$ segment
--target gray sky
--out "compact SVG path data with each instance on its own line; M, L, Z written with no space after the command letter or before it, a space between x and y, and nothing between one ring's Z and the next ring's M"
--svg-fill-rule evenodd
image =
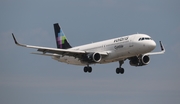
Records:
M75 104L120 104L118 103L127 104L179 104L180 102L180 68L179 70L180 58L180 1L178 0L95 0L37 0L1 0L0 3L0 104ZM149 35L158 43L159 39L163 42L167 52L163 55L159 55L151 56L151 61L149 65L141 67L134 67L130 66L128 60L124 63L125 73L122 75L116 75L115 70L118 66L118 62L102 65L93 65L93 71L90 75L83 72L83 67L70 65L58 62L51 59L51 57L46 57L29 54L32 52L36 52L36 50L19 47L14 44L11 34L13 32L16 36L19 42L34 45L52 47L56 47L53 27L53 23L58 23L62 26L63 30L71 44L75 46L98 41L106 39L118 37L135 33L145 33ZM160 51L159 45L157 47L154 51Z

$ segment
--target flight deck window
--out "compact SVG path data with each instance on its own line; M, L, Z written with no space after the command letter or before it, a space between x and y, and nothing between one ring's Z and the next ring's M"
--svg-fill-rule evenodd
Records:
M153 40L151 38L147 38L143 37L138 39L140 40L138 41L149 40Z

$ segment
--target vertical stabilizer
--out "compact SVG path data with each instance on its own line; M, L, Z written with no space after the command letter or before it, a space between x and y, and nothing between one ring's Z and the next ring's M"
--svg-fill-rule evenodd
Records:
M61 49L65 49L72 48L67 39L61 28L58 23L55 23L54 26L55 36L57 47L57 48Z

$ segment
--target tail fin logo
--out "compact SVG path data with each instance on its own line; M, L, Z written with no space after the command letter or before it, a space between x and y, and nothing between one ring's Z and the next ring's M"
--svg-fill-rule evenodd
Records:
M60 32L59 32L57 37L57 41L59 48L61 48L62 50L63 46L64 42L65 43L66 38L62 30L60 28Z
M58 23L56 23L55 25L54 23L54 28L56 40L57 48L62 49L66 49L71 48L70 44L68 42L66 37L64 33L60 27Z

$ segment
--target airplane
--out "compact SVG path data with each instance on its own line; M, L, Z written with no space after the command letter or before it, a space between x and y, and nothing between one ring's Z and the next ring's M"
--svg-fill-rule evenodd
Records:
M96 64L104 64L114 62L119 62L119 66L120 67L116 68L116 73L119 74L123 74L124 72L124 68L122 68L124 61L128 59L131 66L141 66L148 65L150 61L150 57L148 56L154 55L161 54L165 53L165 49L161 41L159 41L160 43L161 51L157 52L150 52L155 49L156 45L155 41L149 36L146 34L138 34L140 33L130 35L102 41L84 45L73 47L71 46L64 33L62 29L57 22L54 25L54 29L57 48L44 47L31 45L21 44L17 41L13 33L12 32L12 36L16 45L28 48L32 48L37 49L38 52L32 53L33 54L48 56L49 56L53 57L51 58L58 61L69 64L84 66L84 69L83 69L85 73L91 73L93 68L89 65Z

